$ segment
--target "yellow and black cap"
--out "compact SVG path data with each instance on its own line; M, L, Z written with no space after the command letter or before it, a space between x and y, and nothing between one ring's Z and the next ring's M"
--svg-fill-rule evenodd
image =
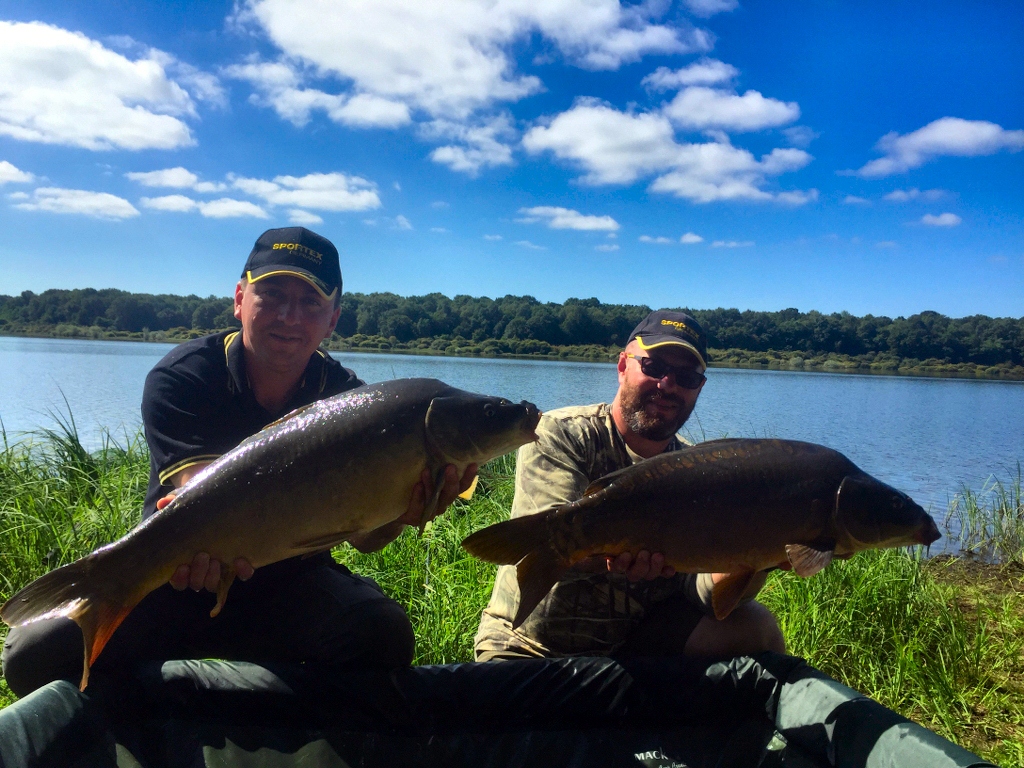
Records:
M327 299L334 300L343 287L338 250L329 240L303 227L269 229L258 238L246 262L242 276L250 282L276 275L290 275L305 280Z
M669 345L682 346L697 357L702 371L707 369L707 338L704 330L697 321L686 313L666 310L659 310L653 312L640 322L630 335L627 344L635 340L644 351Z

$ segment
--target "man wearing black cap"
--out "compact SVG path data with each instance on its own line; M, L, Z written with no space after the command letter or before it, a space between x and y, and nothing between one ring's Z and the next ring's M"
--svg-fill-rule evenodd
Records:
M519 628L510 627L520 602L515 566L500 566L489 605L484 610L475 643L477 660L584 655L645 656L670 655L733 656L768 650L784 652L784 640L772 613L751 599L765 582L763 576L755 579L741 604L724 621L715 620L710 604L711 586L726 574L676 574L659 552L624 553L613 559L597 556L575 566L570 575L558 582ZM539 440L519 448L512 517L545 512L580 498L591 481L641 460L684 447L677 433L693 411L706 378L707 345L705 332L693 317L681 312L655 311L634 329L618 359L619 388L612 403L558 409L544 414L537 429Z
M151 456L151 470L143 520L168 503L177 489L215 459L289 411L364 384L351 372L318 348L337 324L342 283L338 253L330 241L302 227L268 230L257 240L234 292L234 313L243 328L214 334L178 345L153 368L146 381L141 412ZM222 565L202 552L190 563L182 563L168 584L149 594L128 616L91 668L94 674L129 672L139 661L214 657L253 661L314 661L395 667L412 663L414 634L404 610L373 582L335 563L329 553L281 561L255 570L242 558L233 563L238 577L218 618L210 619ZM11 629L4 646L4 672L11 689L21 697L54 679L81 680L84 643L79 628L71 619L57 618ZM413 493L407 514L393 523L349 541L362 551L375 551L393 540L407 524L418 525L433 484L428 472ZM439 507L441 511L471 482L476 467L469 467L462 482L451 465L446 472Z

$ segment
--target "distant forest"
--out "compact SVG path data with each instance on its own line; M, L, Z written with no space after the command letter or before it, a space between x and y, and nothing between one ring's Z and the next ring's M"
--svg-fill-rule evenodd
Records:
M1024 318L993 318L981 315L953 319L929 310L909 317L855 316L846 312L827 314L786 309L774 312L682 308L698 319L707 331L713 360L722 364L849 369L933 369L1018 377L1024 373ZM344 294L341 316L331 348L406 351L448 354L525 354L610 360L634 327L652 308L644 305L604 304L594 298L543 303L530 296L507 296L495 299L435 294L407 297L386 293ZM230 298L139 294L112 289L53 290L0 297L0 334L172 340L194 337L211 330L237 326Z

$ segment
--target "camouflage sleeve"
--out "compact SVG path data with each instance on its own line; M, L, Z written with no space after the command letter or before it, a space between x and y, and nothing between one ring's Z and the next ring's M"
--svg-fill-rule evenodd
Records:
M537 427L538 440L520 447L517 455L515 495L510 516L515 517L544 512L580 498L590 482L586 469L586 450L581 439L570 434L564 427L563 422L544 416Z

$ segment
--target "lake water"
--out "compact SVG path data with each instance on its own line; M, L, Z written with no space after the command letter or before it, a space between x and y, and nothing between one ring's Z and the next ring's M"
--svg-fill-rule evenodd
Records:
M868 472L906 492L942 518L950 497L964 484L979 491L992 475L1005 482L1015 475L1017 462L1024 461L1024 383L713 368L685 432L695 440L723 437L781 437L821 443L841 451ZM139 429L141 393L146 372L174 345L166 344L0 337L0 418L10 441L25 432L56 426L54 415L73 416L84 445L98 448L105 430L121 442ZM535 403L542 409L610 400L618 384L612 364L547 361L332 353L368 383L399 377L434 377L461 388Z

